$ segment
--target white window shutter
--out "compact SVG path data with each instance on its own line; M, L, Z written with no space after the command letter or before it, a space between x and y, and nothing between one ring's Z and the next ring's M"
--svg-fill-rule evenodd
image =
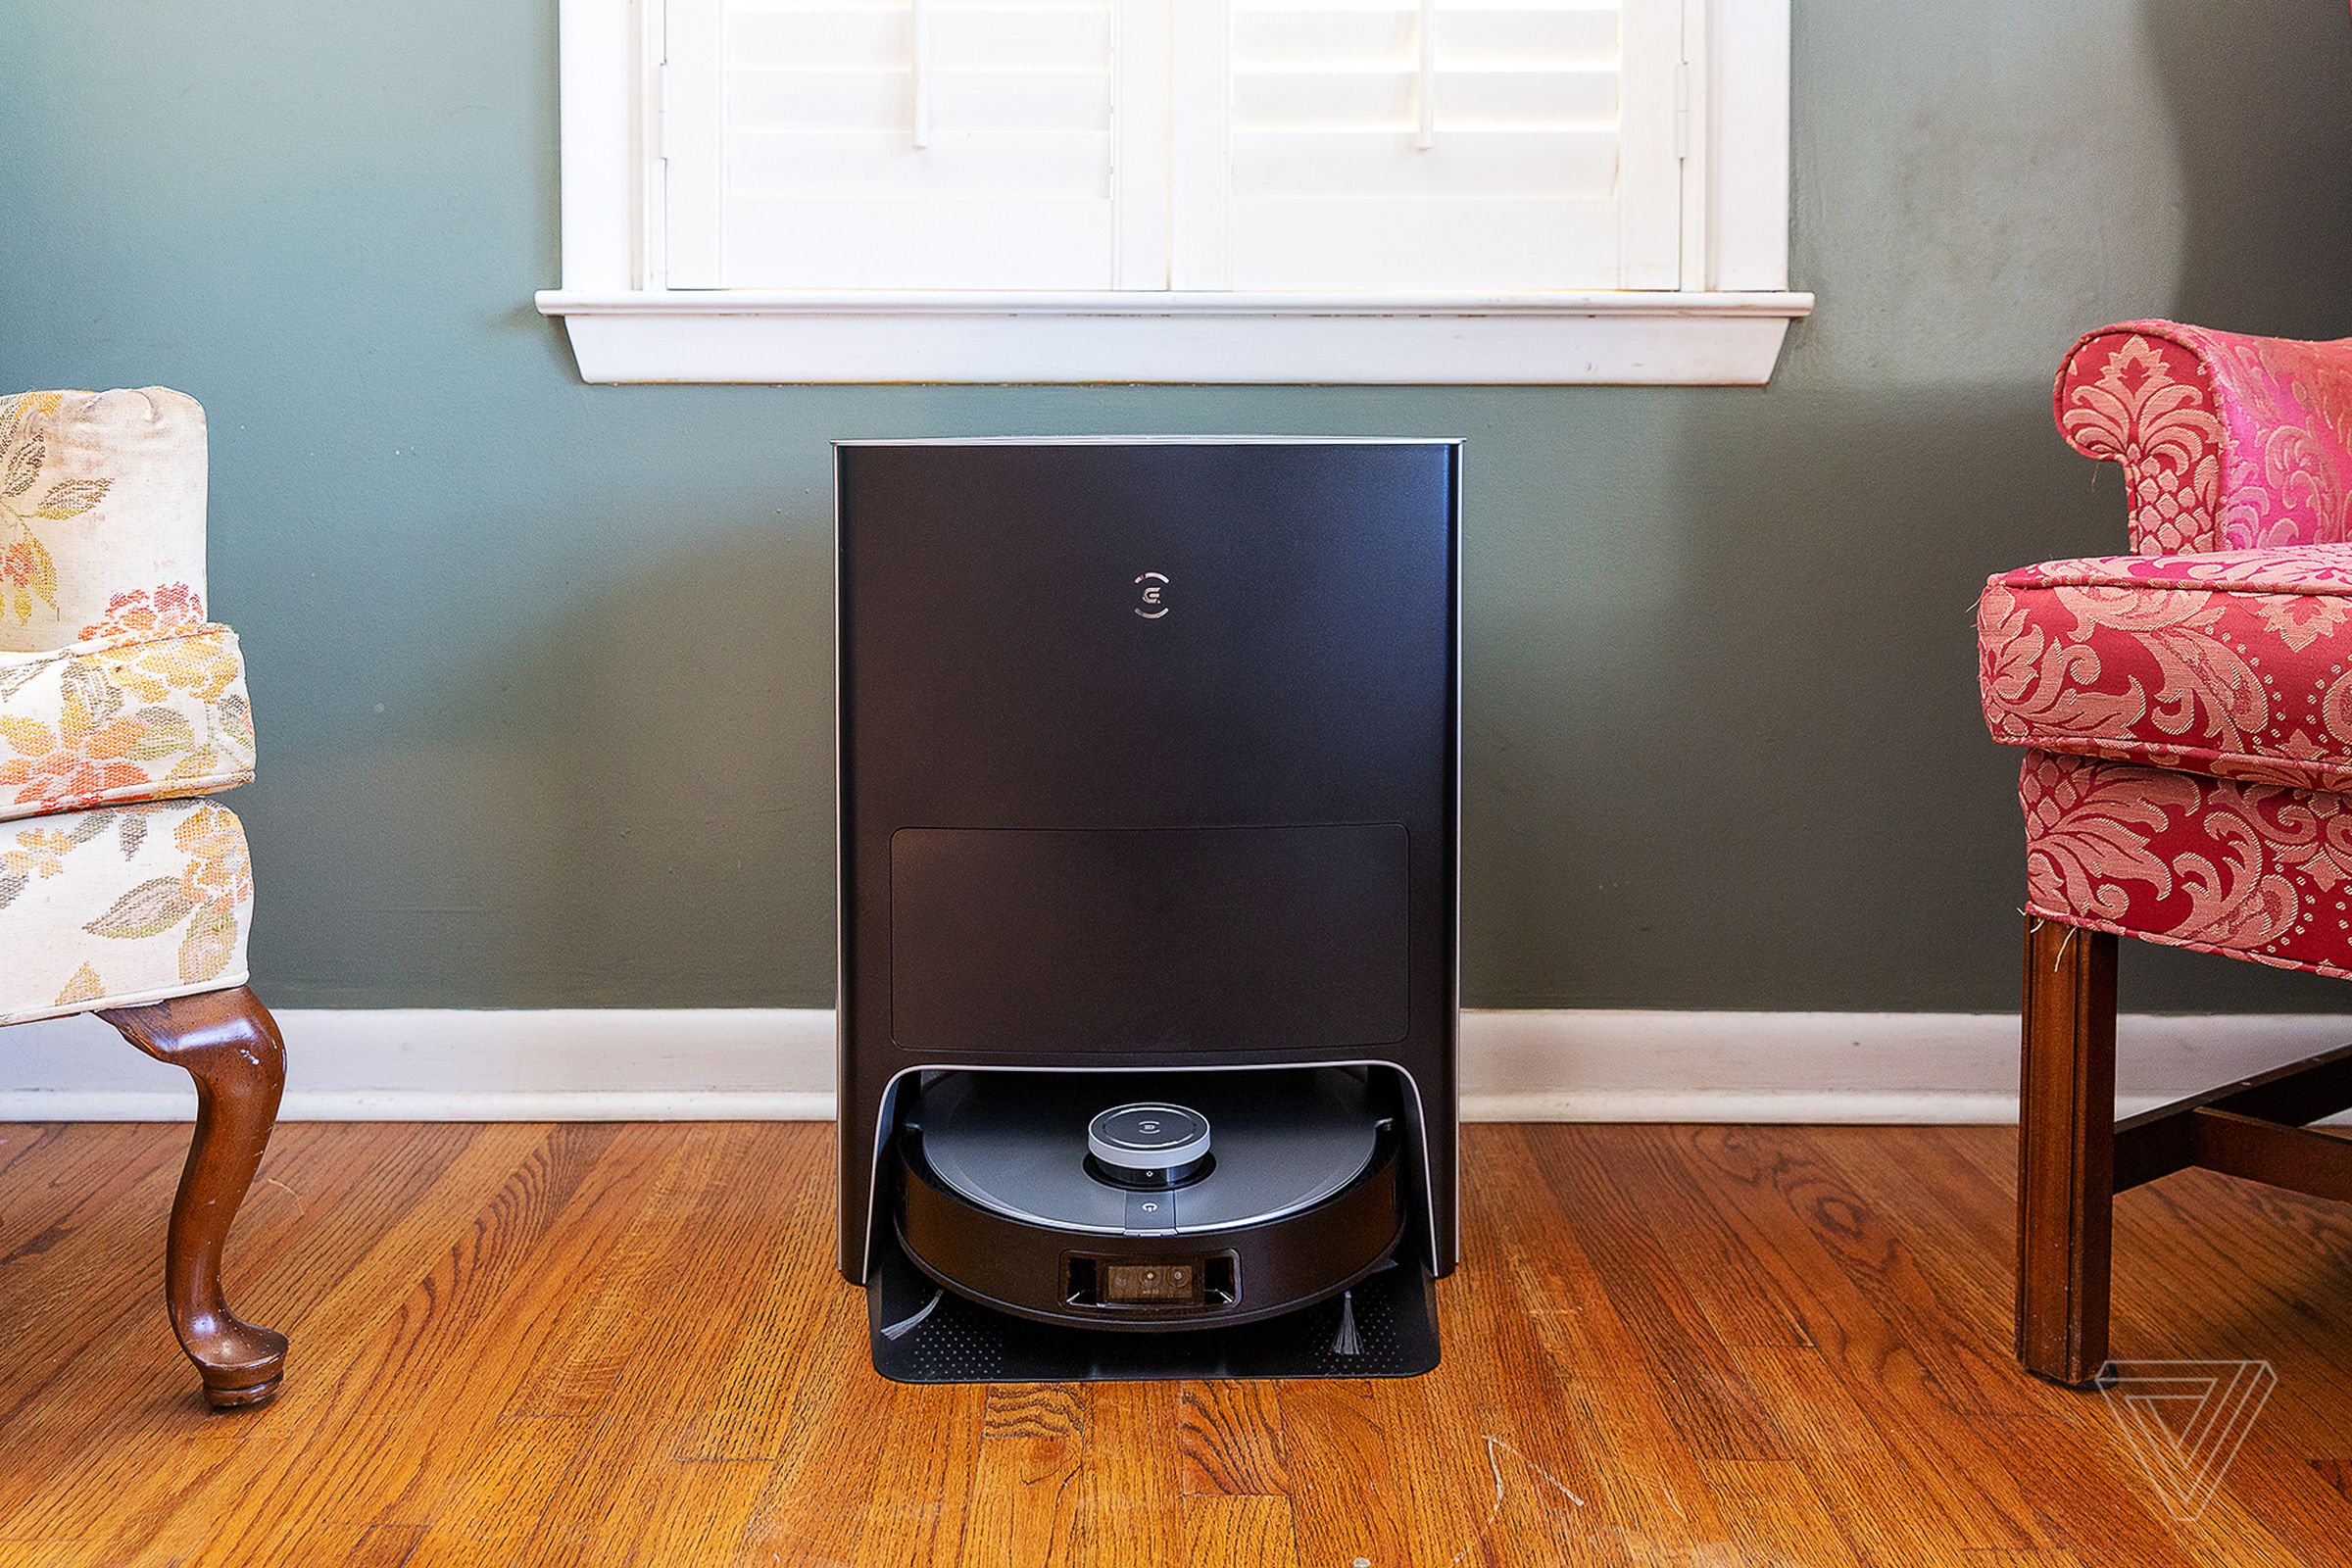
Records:
M1680 162L1676 146L1676 79L1682 45L1682 0L1180 0L1176 101L1178 286L1306 292L1497 292L1559 289L1673 288L1679 286ZM1227 36L1184 42L1187 10L1196 29L1229 23ZM1188 60L1196 71L1223 70L1221 83L1183 76ZM1224 127L1199 123L1223 109ZM1223 168L1213 168L1221 129Z
M1107 288L1151 270L1132 265L1136 244L1156 242L1147 222L1126 224L1126 265L1114 201L1113 40L1126 0L670 0L666 42L667 281L674 288L1067 290Z

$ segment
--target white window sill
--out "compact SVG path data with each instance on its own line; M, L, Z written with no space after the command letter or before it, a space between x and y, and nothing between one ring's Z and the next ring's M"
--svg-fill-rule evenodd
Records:
M1608 292L1422 298L1127 292L1038 294L545 290L536 297L541 313L564 319L581 375L587 382L801 383L1766 384L1789 322L1812 311L1811 294L1787 292Z

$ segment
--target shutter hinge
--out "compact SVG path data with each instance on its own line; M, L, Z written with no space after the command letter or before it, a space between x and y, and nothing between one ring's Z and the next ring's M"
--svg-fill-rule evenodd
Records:
M1676 64L1674 97L1674 138L1675 152L1678 159L1687 159L1690 155L1690 71L1688 61Z
M665 161L669 158L670 138L671 85L672 74L670 63L665 60L658 66L656 73L653 157L658 161Z

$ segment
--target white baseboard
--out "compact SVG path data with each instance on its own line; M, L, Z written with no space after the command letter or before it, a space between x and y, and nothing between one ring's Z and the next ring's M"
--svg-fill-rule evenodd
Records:
M1500 1010L1464 1013L1462 1111L1469 1120L1838 1123L2001 1123L2015 1120L2017 1021L2008 1014ZM288 1010L278 1014L289 1046L287 1120L828 1119L832 1114L833 1016L827 1009ZM194 1102L185 1075L136 1054L95 1018L75 1016L0 1032L0 1121L185 1119ZM2120 1027L2119 1108L2127 1114L2352 1040L2352 1016L2125 1016Z

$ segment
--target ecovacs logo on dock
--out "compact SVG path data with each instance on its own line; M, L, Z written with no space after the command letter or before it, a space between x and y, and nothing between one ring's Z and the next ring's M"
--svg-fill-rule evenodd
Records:
M1136 576L1134 582L1140 592L1140 602L1133 607L1135 615L1148 619L1158 619L1167 615L1171 607L1165 601L1164 593L1171 581L1165 574L1155 571L1147 571Z

